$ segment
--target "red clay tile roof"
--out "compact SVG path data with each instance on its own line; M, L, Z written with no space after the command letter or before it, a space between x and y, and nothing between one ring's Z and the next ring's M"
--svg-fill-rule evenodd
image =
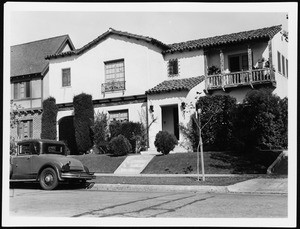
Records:
M193 50L207 47L223 45L229 44L246 41L258 39L270 39L281 30L281 25L277 25L277 26L268 27L259 29L241 32L218 36L194 40L183 42L178 43L170 44L170 49L164 51L163 53L171 53L180 51Z
M33 74L38 74L43 72L48 66L48 60L45 59L46 56L50 54L54 54L58 52L63 48L65 43L68 42L74 50L74 47L68 35L64 35L56 37L35 41L19 45L11 46L11 77L26 75Z
M105 39L112 34L121 36L133 39L142 40L148 43L150 43L159 47L163 49L164 50L169 48L170 47L156 39L147 36L143 36L130 33L121 31L113 30L115 29L110 28L110 29L98 37L81 48L71 51L63 53L58 54L48 55L46 58L48 59L62 57L66 56L79 55L92 47L96 45L100 42Z
M175 91L188 91L203 81L204 81L205 77L203 76L198 76L200 77L196 77L179 79L168 80L164 81L153 88L146 91L146 94L154 94L170 92Z

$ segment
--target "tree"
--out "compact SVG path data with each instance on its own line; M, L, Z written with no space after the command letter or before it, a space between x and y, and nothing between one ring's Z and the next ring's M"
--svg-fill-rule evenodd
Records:
M41 120L42 124L41 129L41 139L48 139L55 140L57 135L56 121L57 117L58 109L56 105L56 101L54 97L49 97L43 101L43 111Z
M10 128L12 129L16 127L17 126L19 122L19 118L21 115L21 111L20 111L23 107L20 105L18 105L11 100L10 103ZM15 138L12 136L10 136L10 154L15 154L16 152L16 145Z
M74 124L76 141L78 148L79 153L83 153L89 150L93 145L93 133L92 128L94 121L94 111L93 107L92 96L84 93L81 93L81 94L74 96L73 100L74 108Z

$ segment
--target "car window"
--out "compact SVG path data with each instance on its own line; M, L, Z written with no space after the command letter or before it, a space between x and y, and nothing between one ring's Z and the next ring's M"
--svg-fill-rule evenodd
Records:
M64 145L52 144L45 144L44 147L44 154L57 154L64 155L65 153L65 149Z
M20 145L19 151L19 155L30 155L30 144L28 143L29 144L24 144Z

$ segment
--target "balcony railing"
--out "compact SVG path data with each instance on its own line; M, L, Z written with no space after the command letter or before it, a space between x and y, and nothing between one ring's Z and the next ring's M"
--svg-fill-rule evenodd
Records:
M265 68L263 69L254 69L250 71L242 71L238 72L226 73L214 75L208 75L206 79L206 89L208 90L233 87L246 85L250 85L253 86L253 84L258 84L268 82L274 82L275 80L273 76L272 76L269 68Z
M108 92L120 91L124 91L125 89L125 81L110 81L112 82L103 83L101 88L101 92L103 93Z

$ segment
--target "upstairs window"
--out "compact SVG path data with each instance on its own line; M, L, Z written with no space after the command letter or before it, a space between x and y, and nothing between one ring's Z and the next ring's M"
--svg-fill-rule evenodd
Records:
M179 74L179 68L178 59L172 59L168 61L168 75L171 76L175 76Z
M249 70L248 58L248 54L237 54L239 55L234 55L229 57L229 68L231 72L234 72L245 71Z
M119 110L115 111L109 111L109 121L128 121L129 119L128 110Z
M72 86L71 85L71 73L70 68L65 68L67 69L62 69L62 87Z
M14 99L23 99L30 98L31 96L31 86L30 81L28 81L24 82L14 83Z
M108 61L104 63L105 65L105 82L102 86L102 93L109 92L119 91L123 91L124 93L125 87L125 72L124 59L120 59L118 60Z
M282 73L285 77L285 58L282 54Z
M277 52L278 68L278 72L281 73L281 56L280 52Z
M111 82L121 81L125 81L125 74L124 59L119 59L121 60L116 60L105 62L105 79L106 83Z

